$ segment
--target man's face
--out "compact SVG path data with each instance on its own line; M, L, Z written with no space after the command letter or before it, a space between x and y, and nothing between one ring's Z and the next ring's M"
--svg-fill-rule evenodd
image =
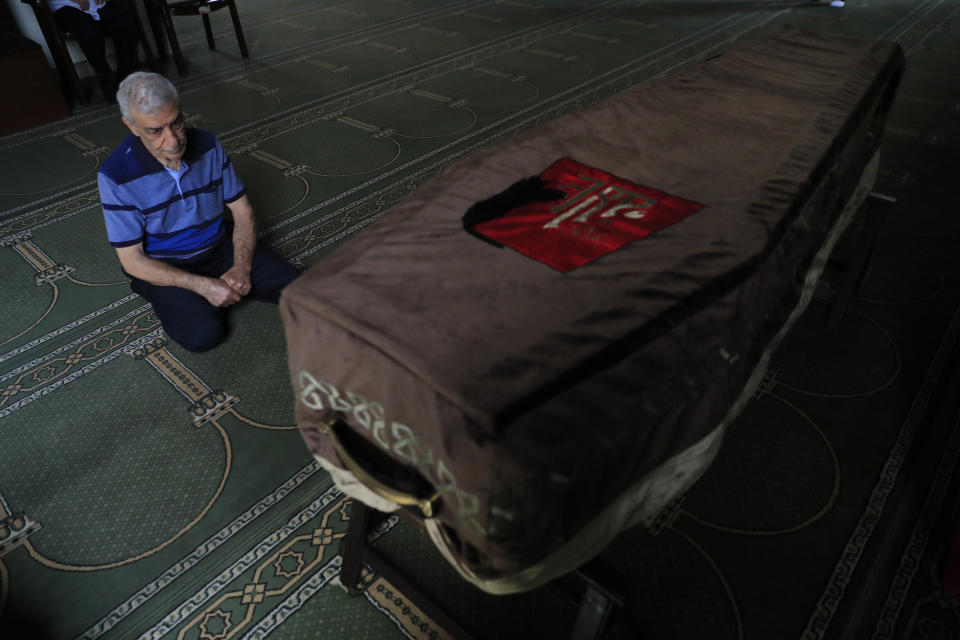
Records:
M124 122L134 135L138 136L145 147L160 163L170 168L178 169L182 158L186 150L186 144L185 125L183 116L176 104L172 103L149 114L142 113L131 109L132 122L122 117Z

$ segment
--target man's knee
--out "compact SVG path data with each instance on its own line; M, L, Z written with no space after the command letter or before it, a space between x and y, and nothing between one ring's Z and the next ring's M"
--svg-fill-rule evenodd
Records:
M269 302L276 303L279 299L281 290L300 275L299 270L277 254L274 250L258 244L254 258L252 278L253 289L252 293L253 297Z
M226 336L226 327L223 323L204 322L191 326L189 330L172 331L165 327L170 338L176 342L186 350L197 353L207 351L222 343Z

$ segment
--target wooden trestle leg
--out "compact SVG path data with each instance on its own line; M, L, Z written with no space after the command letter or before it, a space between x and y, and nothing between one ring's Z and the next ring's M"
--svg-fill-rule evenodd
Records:
M474 640L474 636L441 609L416 586L412 583L388 560L367 543L367 536L378 512L355 499L350 505L350 519L346 536L341 540L340 551L342 562L339 580L352 596L361 593L360 580L362 566L366 565L389 582L452 637L458 640ZM623 605L623 599L607 586L604 576L609 570L601 569L599 563L593 562L550 584L573 602L579 603L579 611L570 636L571 640L598 640L602 637L614 608ZM574 580L582 585L579 590L571 586ZM576 591L583 593L579 597L575 595Z

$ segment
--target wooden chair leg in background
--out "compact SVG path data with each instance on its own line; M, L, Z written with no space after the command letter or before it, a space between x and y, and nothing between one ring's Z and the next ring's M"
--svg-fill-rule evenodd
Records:
M350 506L350 520L346 536L341 540L340 553L342 559L340 581L351 595L358 595L361 591L359 584L363 565L368 565L428 616L449 635L457 640L473 640L474 636L440 608L437 603L409 580L389 560L368 544L367 535L378 512L355 499ZM610 568L595 560L551 583L552 587L577 607L577 616L569 636L570 640L599 640L607 630L614 611L624 605L621 594L623 588L622 581Z
M239 17L239 13L234 0L229 0L229 9L240 51L243 58L249 58L249 54Z
M168 39L176 65L178 73L182 75L187 73L188 65L182 53L176 33L173 20L173 16L199 15L202 20L205 37L209 50L216 50L210 14L222 8L228 8L242 58L249 58L249 53L240 21L239 13L234 0L182 0L171 2L164 0L153 0L153 14L160 13L159 18Z
M177 70L180 75L185 75L188 69L186 61L184 58L177 38L170 11L163 4L166 0L159 0L162 6L160 11L163 24L171 49Z

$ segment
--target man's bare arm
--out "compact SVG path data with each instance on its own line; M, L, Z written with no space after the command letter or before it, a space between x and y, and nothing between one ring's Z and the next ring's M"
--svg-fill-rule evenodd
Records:
M242 295L249 293L251 287L250 276L253 254L256 244L256 223L253 208L246 195L228 204L234 219L233 241L234 255L234 265L220 277L225 282L233 289Z
M141 245L116 248L119 259L124 270L130 275L158 286L170 286L188 289L202 296L214 306L229 306L239 301L242 296L221 279L204 277L187 272L162 261L151 258L144 253Z

